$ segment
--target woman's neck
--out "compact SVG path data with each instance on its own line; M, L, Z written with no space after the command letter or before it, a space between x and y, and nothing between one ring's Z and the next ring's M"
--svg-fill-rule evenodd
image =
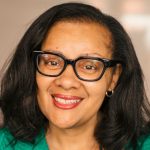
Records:
M90 122L88 124L70 128L68 129L63 129L59 128L52 124L51 123L48 129L46 134L46 138L48 145L51 150L60 150L58 149L65 150L85 150L99 150L99 145L95 139L94 136L94 131L96 124L93 127L93 123L92 126Z

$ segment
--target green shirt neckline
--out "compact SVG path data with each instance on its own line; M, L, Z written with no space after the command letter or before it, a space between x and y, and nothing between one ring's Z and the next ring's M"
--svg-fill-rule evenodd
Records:
M0 150L49 150L45 135L45 131L43 128L41 131L37 137L36 136L35 144L32 144L28 142L17 141L17 142L13 148L10 143L14 138L9 131L5 128L2 129L0 129ZM138 142L138 148L135 150L150 150L150 134L144 136L143 137L142 135ZM125 149L128 150L132 150L129 143L129 145L125 146Z

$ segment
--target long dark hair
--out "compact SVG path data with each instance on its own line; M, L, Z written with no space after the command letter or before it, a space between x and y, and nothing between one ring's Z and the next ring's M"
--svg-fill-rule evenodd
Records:
M56 22L61 21L87 22L94 22L107 28L110 32L112 36L112 45L113 57L122 61L124 65L123 64L122 72L113 95L109 100L106 96L103 106L100 109L102 115L101 122L97 124L95 131L95 138L105 149L110 150L122 149L126 144L130 142L131 146L136 147L138 138L150 130L149 121L150 114L148 101L145 94L142 71L134 50L132 43L128 35L118 21L112 17L103 13L98 9L86 4L76 3L65 3L52 7L36 19L27 31L19 43L1 82L0 106L4 115L4 126L14 135L15 139L24 141L33 142L35 138L43 127L46 128L48 121L41 112L37 103L37 86L35 76L36 69L34 65L32 52L35 50L40 50L43 42L49 30Z

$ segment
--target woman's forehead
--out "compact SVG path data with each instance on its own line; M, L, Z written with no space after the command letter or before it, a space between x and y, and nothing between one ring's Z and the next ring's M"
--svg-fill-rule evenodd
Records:
M112 52L111 35L107 28L97 23L77 22L68 22L64 21L66 22L59 22L52 27L50 29L42 45L42 49L44 50L48 50L50 49L55 50L59 50L63 49L67 50L68 49L74 51L77 49L81 52L87 53L91 51L94 53L97 53L97 51L102 50L109 51L109 53Z

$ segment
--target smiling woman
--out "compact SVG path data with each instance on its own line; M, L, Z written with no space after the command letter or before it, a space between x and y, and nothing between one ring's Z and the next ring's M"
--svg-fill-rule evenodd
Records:
M65 3L51 8L37 18L27 31L20 42L2 80L1 87L0 103L4 116L4 124L0 132L0 150L24 150L29 149L42 150L71 150L99 150L103 149L108 150L119 150L123 149L138 150L148 150L150 147L150 131L149 120L150 116L149 105L145 94L141 69L132 44L130 39L120 23L112 17L104 14L99 10L89 5L78 3Z

